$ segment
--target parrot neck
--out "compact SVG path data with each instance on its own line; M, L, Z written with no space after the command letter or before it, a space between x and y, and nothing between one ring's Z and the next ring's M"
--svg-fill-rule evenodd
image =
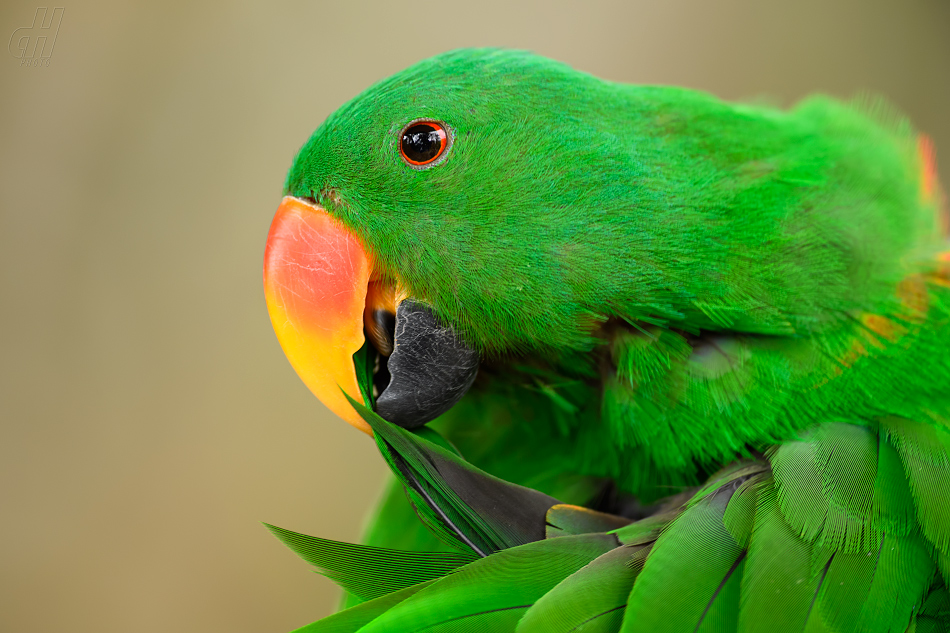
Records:
M646 504L696 484L730 461L795 437L805 429L823 420L840 419L871 425L886 416L904 415L925 405L935 414L950 419L950 405L942 388L950 379L950 369L943 360L950 351L950 268L928 276L914 275L902 283L890 315L862 313L838 329L809 339L717 333L693 336L654 326L639 330L614 326L609 341L581 363L571 359L559 366L527 360L486 365L471 393L436 423L474 464L502 478L550 492L565 482L553 473L571 473L580 497L593 491L592 482L605 476ZM540 454L551 462L551 481L546 476ZM523 464L537 465L538 470L523 471Z

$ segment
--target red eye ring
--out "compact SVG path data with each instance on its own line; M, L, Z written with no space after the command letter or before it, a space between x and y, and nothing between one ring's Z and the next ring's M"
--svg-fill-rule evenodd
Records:
M416 168L430 166L442 157L449 145L450 137L445 125L439 122L430 120L418 120L410 123L404 128L399 137L398 144L401 157L411 166Z

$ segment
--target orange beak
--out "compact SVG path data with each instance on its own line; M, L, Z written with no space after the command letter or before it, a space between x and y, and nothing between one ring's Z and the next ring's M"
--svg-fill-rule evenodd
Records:
M363 317L368 287L374 262L354 234L320 206L289 196L283 198L271 225L265 250L264 273L265 296L271 321L281 346L292 366L310 390L330 409L353 426L371 435L370 427L347 402L343 392L358 401L363 402L352 357L364 344Z

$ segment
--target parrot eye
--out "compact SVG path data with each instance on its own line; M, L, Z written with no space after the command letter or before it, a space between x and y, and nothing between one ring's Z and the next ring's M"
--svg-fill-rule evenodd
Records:
M430 165L444 155L449 143L449 136L444 125L434 121L416 121L409 124L402 132L400 140L400 152L402 157L410 166L417 167Z

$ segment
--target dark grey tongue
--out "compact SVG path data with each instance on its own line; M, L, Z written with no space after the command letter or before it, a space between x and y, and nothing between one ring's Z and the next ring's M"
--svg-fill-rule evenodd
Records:
M412 299L406 299L399 304L396 313L394 350L388 360L388 369L392 379L376 400L376 411L383 419L409 429L421 426L449 410L469 389L477 374L479 362L478 354L464 343L451 328L441 324L427 305Z

